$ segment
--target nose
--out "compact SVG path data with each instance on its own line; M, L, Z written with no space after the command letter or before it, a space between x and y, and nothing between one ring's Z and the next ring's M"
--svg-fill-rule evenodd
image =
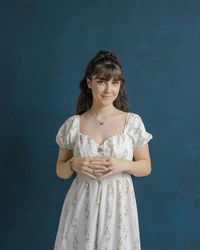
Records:
M111 93L112 86L110 85L112 84L106 84L105 91L107 93Z

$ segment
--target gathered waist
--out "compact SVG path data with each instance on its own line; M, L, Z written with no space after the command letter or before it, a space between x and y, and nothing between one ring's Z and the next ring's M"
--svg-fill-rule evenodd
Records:
M131 174L130 174L126 172L119 172L121 173L117 173L102 179L98 176L96 176L96 179L92 179L92 178L80 173L76 173L76 177L75 178L77 179L84 180L92 182L96 182L100 183L101 182L105 182L113 180L118 180L127 179L132 181Z

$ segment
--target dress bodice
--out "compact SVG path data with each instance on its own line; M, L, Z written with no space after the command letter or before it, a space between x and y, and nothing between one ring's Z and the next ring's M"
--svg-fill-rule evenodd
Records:
M133 154L135 148L140 147L149 142L153 137L150 133L146 131L144 124L140 116L136 113L128 112L124 129L123 133L114 135L104 140L104 142L100 145L90 136L86 134L82 134L80 131L80 115L75 114L67 118L60 128L57 134L56 139L57 144L62 148L73 150L73 155L76 157L84 157L107 156L111 156L115 157L119 159L123 159L132 160Z

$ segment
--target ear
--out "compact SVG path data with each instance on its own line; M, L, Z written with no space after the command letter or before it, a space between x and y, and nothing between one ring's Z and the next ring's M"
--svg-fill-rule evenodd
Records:
M87 78L89 77L86 78L88 87L89 88L93 87L91 85L91 81Z

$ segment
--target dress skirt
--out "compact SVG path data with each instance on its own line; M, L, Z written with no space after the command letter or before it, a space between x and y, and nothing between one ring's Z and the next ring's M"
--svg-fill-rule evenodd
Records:
M115 174L104 179L98 179L94 180L89 177L79 173L75 177L68 191L63 204L55 243L54 250L141 250L138 216L133 182L130 174L124 172Z

